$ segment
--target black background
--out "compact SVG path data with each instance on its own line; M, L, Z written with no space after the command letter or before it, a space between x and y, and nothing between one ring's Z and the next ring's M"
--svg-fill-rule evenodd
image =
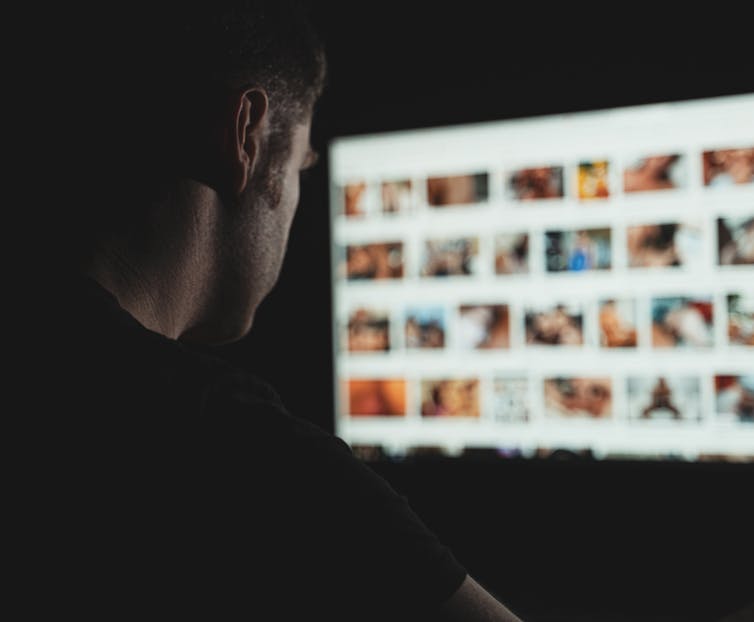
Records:
M499 7L500 3L311 3L311 14L325 42L329 59L329 84L316 112L311 140L323 159L305 184L280 282L260 309L252 333L243 341L221 349L221 354L261 375L275 386L292 412L332 431L333 423L327 144L334 136L463 123L749 92L754 92L751 46L737 27L747 18L684 5L686 13L663 14L637 6ZM435 461L374 464L478 579L505 602L530 620L714 620L754 599L752 575L752 465L577 461L503 462Z

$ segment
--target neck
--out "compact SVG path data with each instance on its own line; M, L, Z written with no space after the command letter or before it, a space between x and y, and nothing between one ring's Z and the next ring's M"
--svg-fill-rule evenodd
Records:
M99 245L87 274L115 296L121 306L146 328L172 339L177 339L188 330L202 313L210 287L212 270L210 247L212 226L206 221L213 213L202 199L183 189L180 205L174 196L167 204L156 206L147 221L130 235L113 237Z

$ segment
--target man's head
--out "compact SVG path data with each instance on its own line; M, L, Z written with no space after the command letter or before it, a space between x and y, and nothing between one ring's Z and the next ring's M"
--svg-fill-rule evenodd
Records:
M68 118L81 155L68 175L76 186L64 188L64 196L77 198L66 215L67 256L76 267L86 271L113 247L141 250L150 266L170 264L188 235L202 243L182 265L211 264L212 275L179 337L200 342L222 342L239 338L249 329L255 309L277 280L299 194L299 172L314 163L308 137L313 109L324 85L325 65L323 50L300 7L285 0L237 0L225 2L153 3L141 10L134 3L99 20L88 15L91 30L78 42L70 64L74 95Z

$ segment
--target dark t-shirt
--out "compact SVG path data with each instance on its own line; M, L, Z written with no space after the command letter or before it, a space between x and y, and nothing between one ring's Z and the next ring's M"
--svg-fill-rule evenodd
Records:
M106 620L121 612L152 619L369 620L421 620L455 592L466 576L465 568L412 511L404 497L353 455L345 442L308 422L289 414L270 386L246 372L146 329L118 305L116 299L92 280L84 279L65 284L66 299L50 308L64 310L49 317L53 330L39 364L51 382L39 382L39 394L29 396L26 414L38 423L35 445L28 467L42 483L35 489L29 546L36 561L28 569L53 609Z

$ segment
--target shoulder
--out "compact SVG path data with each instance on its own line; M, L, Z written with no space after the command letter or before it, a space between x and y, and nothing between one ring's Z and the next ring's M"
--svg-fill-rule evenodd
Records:
M213 466L206 471L213 480L208 488L219 498L213 507L223 507L232 499L233 515L244 523L229 533L245 533L250 520L265 536L265 542L256 549L269 551L266 564L295 583L317 588L311 598L323 598L329 602L348 602L343 594L351 594L355 602L368 602L386 616L395 618L399 611L423 610L447 600L467 574L450 551L415 513L405 497L353 453L345 440L287 411L280 401L272 398L263 380L237 371L215 382L206 404L207 428L200 436L207 456L212 456Z

